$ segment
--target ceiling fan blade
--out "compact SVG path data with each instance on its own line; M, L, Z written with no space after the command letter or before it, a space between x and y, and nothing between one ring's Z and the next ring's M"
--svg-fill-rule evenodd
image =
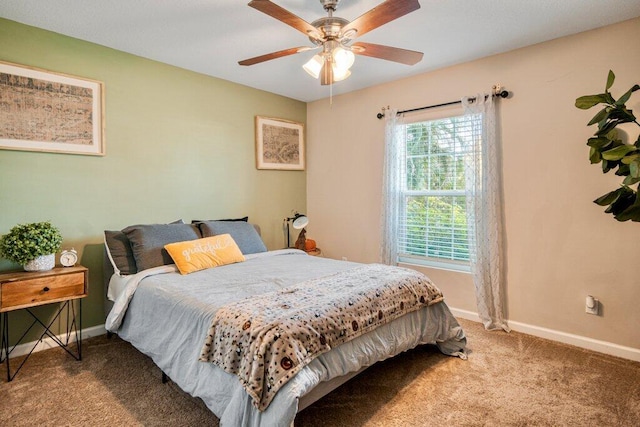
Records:
M414 11L420 8L419 0L387 0L370 10L345 26L342 30L342 35L351 30L356 30L358 37L387 23Z
M285 9L268 0L253 0L248 3L249 6L270 16L282 22L315 39L319 39L322 37L317 28Z
M299 47L291 48L255 57L239 61L239 65L248 66L275 59L295 54L306 51L315 49L315 48L303 46L304 47Z
M357 42L351 46L354 54L372 57L405 64L408 65L414 65L422 59L424 53L415 51L409 50L371 43Z

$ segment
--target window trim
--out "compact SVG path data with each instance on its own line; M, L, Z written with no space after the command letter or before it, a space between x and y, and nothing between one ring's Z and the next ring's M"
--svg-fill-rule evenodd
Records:
M398 253L398 263L438 269L472 274L471 273L471 265L470 261L460 261L439 259L435 258L418 256L408 254Z

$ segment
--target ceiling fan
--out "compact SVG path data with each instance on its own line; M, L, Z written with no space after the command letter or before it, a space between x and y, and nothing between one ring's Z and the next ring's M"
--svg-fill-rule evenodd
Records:
M291 48L239 61L240 65L247 66L311 50L321 49L320 53L316 55L302 67L315 78L320 77L321 85L329 85L345 79L351 74L349 70L354 61L354 54L387 60L413 66L422 59L424 53L371 43L359 42L351 43L355 38L420 8L419 0L387 0L350 22L345 19L333 15L340 0L319 0L328 15L309 23L269 0L252 0L248 5L292 27L308 36L314 47L305 46Z

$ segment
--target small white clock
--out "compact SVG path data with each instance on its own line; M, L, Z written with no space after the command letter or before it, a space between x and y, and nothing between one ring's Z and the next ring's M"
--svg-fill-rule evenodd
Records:
M75 265L78 259L77 252L74 248L69 249L71 250L63 250L61 253L60 258L60 262L62 266L66 267L70 267Z

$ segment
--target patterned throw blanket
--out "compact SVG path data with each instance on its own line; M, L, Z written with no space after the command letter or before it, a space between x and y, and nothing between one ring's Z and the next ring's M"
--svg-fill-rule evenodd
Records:
M311 280L278 291L256 296L223 306L217 311L201 353L200 360L213 363L229 373L237 375L256 407L261 411L266 409L278 390L310 361L330 349L370 331L403 315L443 300L442 292L424 275L413 270L378 264L371 264L325 277Z

